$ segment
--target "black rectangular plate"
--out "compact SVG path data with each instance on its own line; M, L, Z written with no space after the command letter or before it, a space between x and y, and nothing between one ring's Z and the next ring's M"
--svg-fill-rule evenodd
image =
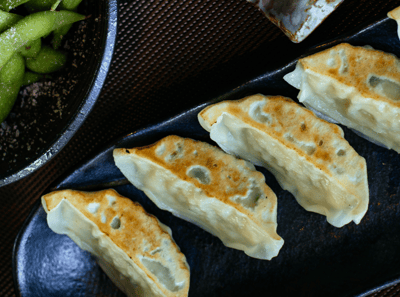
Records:
M341 228L336 228L327 223L325 217L306 211L298 205L291 194L281 189L271 174L259 168L265 175L267 183L278 196L278 234L286 241L278 256L270 261L257 260L246 256L243 252L227 248L215 237L193 225L157 208L143 193L128 183L113 162L112 150L117 147L134 147L150 144L170 134L211 142L208 135L197 122L197 113L211 103L226 99L236 99L255 93L270 95L280 94L295 99L298 93L281 78L293 69L297 61L293 61L275 71L269 71L232 89L208 103L198 106L175 117L144 129L120 139L72 172L56 185L56 189L68 188L86 190L94 190L112 187L123 195L141 203L148 212L156 216L172 229L174 239L185 255L191 268L191 283L189 296L227 297L238 296L363 296L399 281L400 271L400 186L400 155L370 143L344 128L346 138L359 154L367 160L370 195L369 210L359 225L351 223ZM45 213L38 202L16 239L14 251L14 275L16 288L22 297L50 296L123 296L107 278L90 255L82 251L67 237L55 234L47 227ZM341 42L348 42L354 45L368 45L400 56L400 45L395 21L384 19L351 36L326 43L309 50L307 55Z

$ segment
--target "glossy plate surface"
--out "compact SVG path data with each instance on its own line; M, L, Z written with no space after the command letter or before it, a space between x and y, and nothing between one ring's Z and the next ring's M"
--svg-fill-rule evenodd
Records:
M206 103L170 119L127 136L117 141L71 173L56 185L57 189L66 188L86 190L94 190L112 187L121 194L141 203L148 212L158 217L160 221L171 227L174 238L186 256L191 269L191 284L189 296L310 296L362 296L399 281L400 273L400 169L400 155L370 143L344 127L345 136L355 150L367 160L370 194L370 203L368 212L359 225L351 223L341 228L336 228L327 223L324 216L308 212L299 206L291 194L281 189L272 175L264 170L266 182L278 196L278 234L286 241L279 255L270 261L257 260L246 256L243 252L227 248L215 237L193 225L157 208L142 192L126 182L113 161L112 150L117 147L132 147L150 144L167 135L174 134L210 142L208 134L197 122L197 113L210 103ZM81 250L66 236L54 234L47 226L44 210L38 202L21 230L14 247L14 274L16 290L24 297L47 296L123 296L100 270L93 257ZM279 69L268 72L235 88L214 100L237 99L250 94L261 93L268 95L281 94L295 99L298 91L289 86L281 77L293 70L296 60ZM385 19L350 37L334 41L312 49L309 53L343 41L356 45L368 45L400 56L400 42L397 36L397 25L393 20Z

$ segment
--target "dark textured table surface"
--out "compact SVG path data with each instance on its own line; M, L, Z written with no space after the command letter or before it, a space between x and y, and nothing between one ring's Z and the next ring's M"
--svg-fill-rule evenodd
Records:
M227 89L261 73L265 69L282 65L299 55L308 47L356 30L386 16L387 12L400 5L400 0L347 0L312 34L301 44L294 44L249 3L243 0L191 0L185 1L145 0L128 0L119 2L119 30L114 57L106 82L95 109L69 144L46 166L19 182L0 188L0 296L15 296L13 284L11 259L14 240L23 222L40 195L57 179L76 166L86 158L92 156L110 141L148 125L160 121L215 97ZM370 296L400 296L400 285L394 285Z

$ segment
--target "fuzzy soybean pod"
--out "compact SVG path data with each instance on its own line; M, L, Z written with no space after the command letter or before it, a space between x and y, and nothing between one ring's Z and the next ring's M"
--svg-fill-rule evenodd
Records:
M15 14L7 12L0 10L0 33L1 33L11 27L23 18L22 16Z
M27 43L18 49L18 51L23 57L32 58L36 57L40 51L42 45L41 38L34 40Z
M57 2L57 0L30 0L24 5L27 10L31 13L33 12L37 12L41 11L50 10L53 4Z
M58 6L59 5L60 10L67 10L74 11L79 5L82 1L83 0L29 0L25 5L28 11L33 12L43 11L52 9L55 10L54 6Z
M25 71L24 77L23 77L21 86L22 85L23 86L29 85L38 81L41 79L51 79L52 77L52 76L48 74L44 75L45 74L40 74L28 71Z
M58 49L60 46L63 38L68 32L72 26L74 24L70 24L63 26L55 30L54 29L52 43L54 49Z
M54 49L48 46L43 46L41 50L38 55L34 58L26 58L26 67L30 70L37 73L43 74L47 73L51 73L59 70L65 66L67 58L65 53Z
M25 3L29 1L30 0L0 0L0 9L7 12L16 7Z
M23 86L28 85L29 85L38 81L43 75L27 71L26 71L23 77L21 85Z
M16 52L19 48L29 42L40 38L48 34L52 31L62 26L82 20L86 17L75 12L65 11L45 11L32 14L24 18L14 25L14 26L0 34L0 70Z
M60 46L63 38L68 32L72 26L72 24L69 24L57 29L53 32L53 37L52 44L54 49L58 49ZM82 0L63 0L60 5L61 9L69 10L74 11L77 9Z
M14 55L2 69L0 72L0 124L5 119L11 110L14 104L19 92L22 82L24 76L25 68L25 63L24 58L18 53Z
M66 10L70 10L72 11L76 9L81 2L83 0L63 0L60 5L60 8Z

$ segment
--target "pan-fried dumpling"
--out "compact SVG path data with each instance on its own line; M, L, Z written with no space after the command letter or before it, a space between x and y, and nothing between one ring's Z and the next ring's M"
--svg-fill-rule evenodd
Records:
M283 244L283 240L276 234L277 222L277 198L271 189L266 185L264 176L254 168L252 164L234 157L223 152L217 148L206 143L176 136L169 136L150 146L128 149L114 149L114 159L117 166L133 185L144 192L157 206L193 223L203 228L221 239L226 246L243 251L249 256L261 259L270 259L278 254Z
M262 95L254 95L237 101L226 101L212 105L204 109L199 113L198 118L201 125L205 130L210 131L210 136L223 150L266 168L273 173L283 189L290 191L301 206L307 210L325 215L329 223L336 227L340 227L352 221L358 224L367 210L369 198L366 167L366 162L349 144L343 137L343 132L340 127L320 119L311 112L288 98L277 96L266 97Z
M397 7L397 8L393 10L388 13L388 17L396 21L398 25L398 30L397 32L400 39L400 7Z
M141 205L121 196L115 190L106 190L94 193L64 190L50 193L42 197L42 203L47 215L47 221L50 229L59 234L66 234L81 248L93 254L104 271L117 286L128 296L161 296L165 297L180 296L188 296L190 271L186 259L172 238L171 231L168 227L159 222L155 217L147 214Z
M355 47L344 43L299 60L294 71L283 77L287 82L300 90L298 97L300 102L326 115L338 122L360 132L368 137L385 146L400 153L400 60L394 55L375 50L370 47Z

